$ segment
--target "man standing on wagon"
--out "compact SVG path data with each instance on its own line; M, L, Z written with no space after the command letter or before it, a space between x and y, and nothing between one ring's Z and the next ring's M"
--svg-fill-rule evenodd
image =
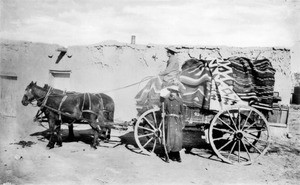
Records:
M165 107L164 105L166 120L166 144L167 150L169 154L169 158L174 161L181 162L180 151L182 149L183 137L182 131L183 127L182 117L183 111L183 104L182 100L179 95L179 87L174 85L169 87L168 86L168 91L169 89L170 93L169 97L165 98L164 103Z

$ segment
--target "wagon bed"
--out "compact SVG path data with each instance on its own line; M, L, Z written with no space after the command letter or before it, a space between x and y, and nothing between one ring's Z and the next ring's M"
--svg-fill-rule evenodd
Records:
M182 95L184 106L183 121L185 126L184 131L195 130L202 132L198 137L204 136L206 142L209 143L213 151L222 161L233 164L251 164L268 150L270 136L268 123L267 119L272 111L272 106L274 102L278 102L279 99L273 96L274 76L275 72L269 60L252 61L245 58L232 57L228 59L222 60L206 61L194 59L186 61L182 68L181 74L179 78L181 83L185 86L185 90ZM160 85L159 77L148 83L144 89L137 96L137 106L139 113L134 132L136 142L143 153L152 154L163 148L165 144L163 111L159 95ZM144 92L148 92L147 97Z

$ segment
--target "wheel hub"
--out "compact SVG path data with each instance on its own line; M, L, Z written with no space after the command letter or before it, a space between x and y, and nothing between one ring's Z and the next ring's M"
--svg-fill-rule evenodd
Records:
M238 131L237 133L236 131L235 137L236 139L241 140L244 136L242 132Z
M157 138L159 138L161 135L161 131L158 129L157 128L154 132L154 136Z

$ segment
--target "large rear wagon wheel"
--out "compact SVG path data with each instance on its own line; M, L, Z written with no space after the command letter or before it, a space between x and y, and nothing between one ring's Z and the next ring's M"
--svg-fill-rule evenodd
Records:
M154 108L143 113L138 119L135 125L134 131L134 135L136 143L143 153L148 154L150 155L156 153L154 152L160 149L163 149L163 141L162 139L164 134L162 130L163 130L162 114L159 108Z
M212 147L217 156L225 162L233 164L242 164L244 165L253 163L260 156L264 155L269 145L269 130L268 123L266 119L263 114L256 109L252 107L248 106L237 106L227 109L223 110L216 114L211 123L209 130L209 140Z

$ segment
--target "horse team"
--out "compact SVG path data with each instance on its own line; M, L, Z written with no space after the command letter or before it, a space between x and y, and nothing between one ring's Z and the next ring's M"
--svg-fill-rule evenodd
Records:
M47 119L49 124L50 138L47 146L49 149L54 148L54 145L62 146L61 126L64 122L69 124L69 139L74 139L73 127L73 123L82 121L87 123L92 127L94 138L91 146L96 149L99 143L97 139L101 136L108 140L110 139L111 124L114 120L114 111L115 107L113 99L107 95L102 93L88 93L66 92L51 87L47 85L43 87L38 86L36 83L32 82L25 88L25 93L22 99L22 104L26 106L36 101L36 105L40 107L40 111L44 114Z

